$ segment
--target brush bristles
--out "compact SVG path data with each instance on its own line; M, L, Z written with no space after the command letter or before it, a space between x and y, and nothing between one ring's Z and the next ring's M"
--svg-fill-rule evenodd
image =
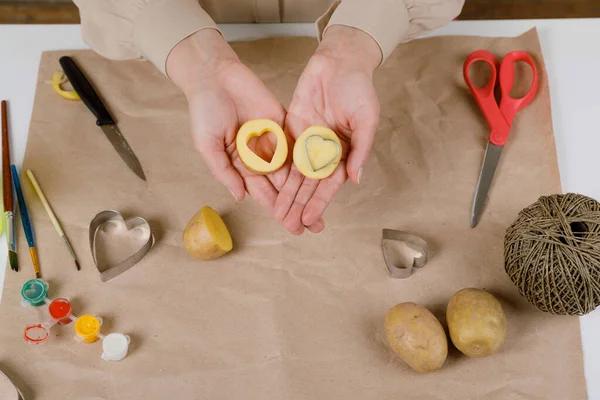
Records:
M9 262L12 270L17 271L18 271L18 260L17 253L13 251L9 251Z

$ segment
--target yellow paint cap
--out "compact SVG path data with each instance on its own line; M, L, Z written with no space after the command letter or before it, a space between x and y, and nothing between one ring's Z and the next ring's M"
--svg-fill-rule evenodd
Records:
M83 339L84 342L94 342L98 337L102 323L102 319L93 315L87 314L78 318L75 322L74 328L76 333L79 338Z

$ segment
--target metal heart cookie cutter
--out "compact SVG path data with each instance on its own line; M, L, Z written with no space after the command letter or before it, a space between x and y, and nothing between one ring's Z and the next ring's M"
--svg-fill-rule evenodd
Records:
M124 272L140 261L149 251L153 247L155 240L148 222L143 217L133 217L125 220L119 212L112 210L106 210L99 213L95 216L90 224L89 231L89 242L93 260L100 275L101 282L106 282L110 280ZM127 257L123 260L113 265L109 265L104 271L100 271L97 255L96 237L98 230L108 222L116 222L125 226L128 232L138 228L142 228L144 244L132 254Z
M386 266L392 277L402 279L410 277L414 268L422 268L428 261L429 246L423 239L413 234L407 232L389 229L382 229L382 235L381 244L383 256Z

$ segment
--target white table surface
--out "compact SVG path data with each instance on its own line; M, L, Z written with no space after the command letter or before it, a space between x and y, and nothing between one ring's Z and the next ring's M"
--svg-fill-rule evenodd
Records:
M433 35L454 35L515 36L537 26L549 76L554 129L556 140L563 191L581 193L600 200L600 153L600 131L596 125L600 107L600 80L597 75L600 70L600 46L593 44L584 44L584 40L591 40L600 37L600 19L578 20L463 21L455 21ZM82 39L78 25L0 25L0 99L9 99L9 116L11 131L13 162L20 168L24 154L41 52L47 50L88 49ZM580 318L584 353L585 371L590 399L600 399L600 309ZM223 30L228 40L254 39L282 35L315 35L313 24L287 24L283 25L223 25ZM0 265L6 265L7 255L6 246L0 246ZM4 279L4 274L0 274L0 290Z

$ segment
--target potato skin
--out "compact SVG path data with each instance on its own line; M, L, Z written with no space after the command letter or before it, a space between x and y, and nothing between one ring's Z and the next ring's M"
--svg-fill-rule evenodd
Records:
M210 260L218 258L227 253L227 251L221 249L213 239L206 226L202 210L195 214L185 227L183 234L183 241L185 249L193 256L202 260Z
M503 346L507 335L507 319L500 303L496 298L485 290L474 288L464 288L455 293L450 300L447 307L446 317L451 341L457 349L467 356L476 358L489 356L497 352Z
M411 302L405 302L397 305L388 311L385 320L385 329L387 341L394 352L415 371L422 373L429 373L439 370L446 361L448 350L448 340L444 329L439 320L426 308Z

